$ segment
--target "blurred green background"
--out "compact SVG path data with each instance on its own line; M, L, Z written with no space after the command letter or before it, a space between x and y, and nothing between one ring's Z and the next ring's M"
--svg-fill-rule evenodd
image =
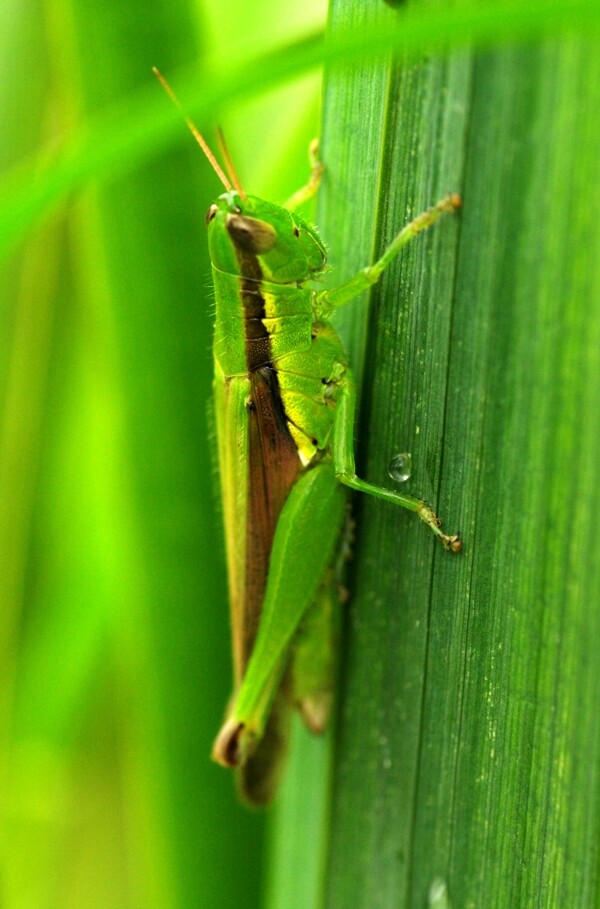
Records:
M257 905L263 884L264 816L250 814L236 802L232 777L207 759L230 688L228 621L220 525L205 414L210 391L212 303L203 214L221 187L181 122L177 148L143 162L137 170L86 188L51 214L10 261L2 275L0 383L2 398L0 550L1 858L0 905L14 909L67 909L71 907L224 907ZM205 60L233 61L324 24L325 0L309 0L301 4L223 2L8 0L0 5L0 165L4 171L42 150L70 143L85 122L102 113L107 129L119 128L143 90L168 111L171 104L150 71L156 64L177 84L177 69L192 62L200 80ZM319 81L316 75L230 111L221 121L244 183L267 198L284 198L306 178L308 141L318 132Z
M437 875L448 881L453 907L591 906L598 891L600 563L595 531L600 453L599 117L598 5L590 0L536 1L415 0L407 5L331 0L330 24L359 42L371 24L388 38L395 24L423 57L398 67L367 59L327 74L321 127L318 72L272 91L272 81L312 46L295 47L293 38L323 26L325 2L150 2L5 0L0 7L0 168L0 245L12 235L14 252L2 271L0 349L0 906L7 909L254 907L312 908L323 879L327 909L422 909ZM244 186L280 201L305 180L307 142L320 132L326 149L327 174L318 219L339 279L376 254L406 219L452 189L463 192L464 210L413 244L384 278L369 310L356 306L340 320L361 382L360 463L367 478L384 483L392 452L413 451L413 489L429 498L465 537L464 554L452 561L409 516L367 500L355 501L357 526L331 787L328 742L301 741L275 812L255 815L238 805L231 777L207 759L229 692L229 650L223 548L205 412L210 393L212 296L203 214L221 187L149 70L157 64L187 101L223 126ZM286 41L290 48L269 68L236 66ZM35 222L22 245L13 240ZM465 46L471 27L477 47Z

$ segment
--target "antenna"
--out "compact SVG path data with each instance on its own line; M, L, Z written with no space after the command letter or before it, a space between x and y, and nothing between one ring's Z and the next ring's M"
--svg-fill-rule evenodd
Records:
M232 185L220 166L209 146L190 117L187 116L179 100L170 85L157 67L153 67L153 72L175 105L180 111L185 122L220 180L228 191L232 189ZM240 191L238 183L234 180L237 189ZM244 194L240 192L240 195L245 198Z
M242 187L238 176L232 162L222 129L219 126L216 131L219 148L228 174L235 188L243 200L247 197Z

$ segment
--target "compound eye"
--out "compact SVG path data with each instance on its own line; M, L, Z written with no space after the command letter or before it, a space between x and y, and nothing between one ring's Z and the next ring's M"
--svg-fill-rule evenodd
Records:
M226 220L226 227L230 236L237 247L253 254L264 254L272 250L277 241L277 233L271 224L262 220L242 215L230 214Z
M208 210L205 217L205 223L208 225L215 216L218 210L218 206L214 203L213 203Z

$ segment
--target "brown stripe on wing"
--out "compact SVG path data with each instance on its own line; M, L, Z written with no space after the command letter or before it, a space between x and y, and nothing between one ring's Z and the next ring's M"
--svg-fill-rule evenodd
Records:
M244 317L246 362L251 385L248 406L248 432L249 458L246 537L246 564L243 642L243 665L238 668L240 682L252 650L260 618L266 586L271 548L278 518L289 491L296 481L301 468L297 447L288 428L276 369L272 367L270 335L264 323L266 312L261 283L263 276L257 253L274 241L275 234L264 237L257 228L262 222L240 216L229 216L227 226L240 268L240 294Z
M249 660L260 620L267 580L272 543L279 515L291 488L297 479L301 466L296 446L289 432L282 403L276 371L271 366L265 366L251 372L251 398L249 409L249 486L246 546L246 601L244 639L245 644L244 663ZM255 751L239 770L238 784L241 795L248 803L256 806L268 804L277 786L289 736L289 704L285 677L271 709L265 732Z
M249 485L246 551L246 625L244 637L246 642L246 662L250 654L259 622L266 585L271 548L278 518L286 499L300 472L301 464L295 443L290 434L282 403L276 371L269 365L251 372L251 400L249 404Z

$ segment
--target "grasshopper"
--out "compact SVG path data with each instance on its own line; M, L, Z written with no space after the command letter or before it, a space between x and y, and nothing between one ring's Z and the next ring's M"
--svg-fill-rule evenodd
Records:
M251 805L267 804L276 788L288 734L290 706L297 705L307 726L316 733L326 727L334 672L332 652L339 585L334 566L342 538L347 510L347 489L357 490L414 511L450 552L461 548L459 536L442 533L437 515L420 499L371 484L356 476L353 443L356 391L342 343L328 319L333 312L370 288L409 240L460 205L460 196L450 195L403 227L378 260L339 286L323 291L308 287L325 270L326 252L318 233L294 209L317 191L323 169L313 145L311 179L282 207L243 192L222 138L220 142L228 177L192 122L186 121L226 189L209 208L206 217L216 305L213 384L219 471L223 506L233 646L234 693L211 756L224 767L238 767L241 796ZM157 73L170 96L178 103L166 81Z

